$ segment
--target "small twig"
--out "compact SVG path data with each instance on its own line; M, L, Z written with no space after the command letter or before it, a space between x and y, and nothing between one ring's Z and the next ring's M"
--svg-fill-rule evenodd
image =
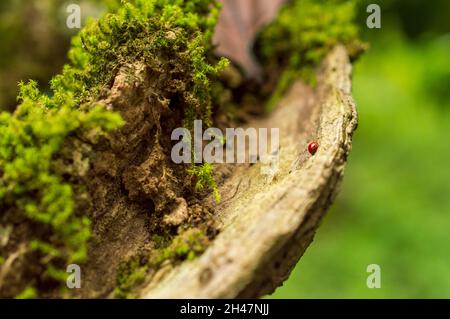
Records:
M12 266L15 260L16 260L27 252L27 249L26 244L22 243L14 253L10 254L10 255L2 266L0 266L0 288L2 287L4 278L5 278L7 274L12 268Z

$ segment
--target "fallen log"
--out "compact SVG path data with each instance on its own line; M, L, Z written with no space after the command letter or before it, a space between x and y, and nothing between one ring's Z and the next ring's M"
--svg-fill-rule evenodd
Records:
M139 294L142 298L246 298L259 297L272 292L284 281L313 239L317 227L338 192L348 155L351 148L352 135L357 125L357 115L351 93L351 64L344 48L338 45L323 62L318 75L318 85L315 90L300 81L296 82L270 117L266 119L256 119L248 124L249 127L280 127L280 159L278 172L274 176L261 175L259 165L239 165L234 167L232 174L219 189L224 199L217 207L216 218L220 225L221 232L204 254L194 261L187 261L174 268L163 268ZM307 150L310 140L317 140L320 146L316 154L312 156Z

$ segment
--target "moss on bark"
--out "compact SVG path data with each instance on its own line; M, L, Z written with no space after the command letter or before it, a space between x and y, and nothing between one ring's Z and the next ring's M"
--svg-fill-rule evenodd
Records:
M109 132L116 131L126 123L120 114L112 111L103 103L98 102L111 94L111 86L120 69L127 65L141 63L148 73L159 74L160 84L154 100L162 100L172 97L178 99L173 107L179 107L182 114L202 119L207 123L211 123L211 96L210 81L226 64L226 60L221 60L215 65L208 62L212 51L211 38L219 10L218 4L212 0L171 1L167 0L134 0L121 3L117 10L89 23L72 41L72 48L69 53L70 63L64 67L62 74L55 76L51 82L52 93L47 95L40 92L35 81L21 85L19 97L20 104L13 114L2 112L0 118L0 228L13 227L6 244L0 247L1 258L7 260L24 244L26 248L20 257L21 263L15 269L25 278L32 278L31 288L41 291L53 290L66 277L65 266L71 263L83 263L88 255L88 242L91 236L91 215L84 210L83 200L89 193L80 181L92 165L92 156L96 144L102 144ZM4 266L1 270L0 295L12 297L27 289L24 280L14 278ZM129 72L128 82L133 82L133 73Z

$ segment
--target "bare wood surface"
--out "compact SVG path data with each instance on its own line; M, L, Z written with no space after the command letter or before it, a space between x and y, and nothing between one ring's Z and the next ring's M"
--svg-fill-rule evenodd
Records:
M329 207L337 193L351 145L352 134L357 125L357 116L351 93L351 65L344 47L338 46L325 59L319 72L317 89L313 90L300 81L294 84L275 112L268 118L249 123L248 127L280 127L280 170L273 176L261 175L260 164L235 166L231 175L220 188L223 200L217 207L221 228L221 232L204 254L196 260L184 263L174 268L163 268L139 294L144 298L225 298L258 297L271 292L283 282L311 242L321 219ZM321 146L313 157L307 152L307 143L316 139Z

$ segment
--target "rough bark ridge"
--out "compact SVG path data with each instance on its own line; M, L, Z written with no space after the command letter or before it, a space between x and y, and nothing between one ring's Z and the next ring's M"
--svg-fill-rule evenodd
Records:
M351 93L351 65L344 47L338 46L325 59L319 71L317 88L313 90L300 81L294 84L275 112L268 118L249 123L248 127L280 127L280 156L279 171L273 176L260 175L260 164L234 166L232 175L219 187L223 200L217 208L216 217L220 225L221 232L204 254L193 262L186 262L174 269L164 270L139 293L143 298L215 298L258 297L271 292L284 281L313 238L316 228L337 193L351 145L351 136L357 125L357 115ZM316 139L320 145L318 152L312 157L307 151L307 143Z

